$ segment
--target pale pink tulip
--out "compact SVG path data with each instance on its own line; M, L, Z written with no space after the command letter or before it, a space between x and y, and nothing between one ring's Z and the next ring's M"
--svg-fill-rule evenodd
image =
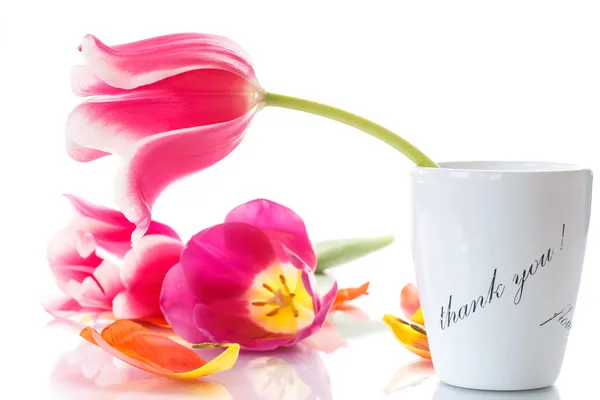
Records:
M151 219L150 209L158 196L173 181L206 168L223 159L240 143L248 126L264 95L248 57L238 45L226 38L212 35L186 33L168 35L110 47L105 45L92 35L86 35L80 48L86 65L74 67L72 74L72 89L78 96L94 96L76 107L70 115L66 127L67 150L71 157L82 162L91 161L109 154L124 156L117 181L117 202L124 215L137 226L133 238L140 238L148 229Z
M64 292L64 296L45 302L44 307L48 312L57 317L69 316L74 313L113 313L116 318L142 318L161 317L159 299L163 280L168 270L178 262L183 245L176 233L168 226L152 221L145 235L132 245L130 239L135 225L126 219L122 213L108 208L98 206L71 195L67 195L76 213L69 225L55 234L49 243L47 255L51 270L59 288Z

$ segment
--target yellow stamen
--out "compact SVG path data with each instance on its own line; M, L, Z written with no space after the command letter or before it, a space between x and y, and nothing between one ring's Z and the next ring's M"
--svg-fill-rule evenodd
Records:
M269 285L264 283L263 283L262 287L269 291L273 293L275 293L274 289Z
M265 301L253 301L251 304L254 306L265 306L269 303Z
M266 314L266 316L271 317L277 315L279 311L279 308L276 308Z

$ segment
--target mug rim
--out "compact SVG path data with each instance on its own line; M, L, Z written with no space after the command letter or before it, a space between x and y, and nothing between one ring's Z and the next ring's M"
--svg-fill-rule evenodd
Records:
M456 160L454 161L448 161L438 162L439 168L417 166L413 168L420 171L429 170L433 171L462 172L493 173L553 173L576 172L585 171L592 172L591 169L578 165L570 163L547 161L528 161L506 160Z

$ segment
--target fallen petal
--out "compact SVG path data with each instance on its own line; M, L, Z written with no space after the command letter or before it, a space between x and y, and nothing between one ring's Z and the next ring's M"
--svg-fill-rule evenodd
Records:
M355 288L350 288L342 289L338 290L336 297L332 306L331 311L344 310L347 302L351 301L363 295L368 295L367 291L370 283L367 282L359 287Z
M401 307L405 316L415 323L423 325L424 323L422 312L420 306L419 292L416 286L412 284L408 284L401 290L401 297L400 301Z
M431 359L427 337L425 329L415 324L389 314L383 316L383 320L392 330L396 337L404 347L413 353L419 356L427 359Z
M189 380L209 375L230 369L235 363L239 354L239 345L235 344L216 345L227 349L208 363L193 350L177 343L165 336L156 333L132 321L126 320L117 320L103 330L101 334L90 327L83 329L80 334L85 339L91 343L97 345L108 353L126 363L150 373L172 379Z

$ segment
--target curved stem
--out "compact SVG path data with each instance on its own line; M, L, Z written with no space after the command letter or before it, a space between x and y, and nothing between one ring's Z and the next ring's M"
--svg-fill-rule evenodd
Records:
M271 106L292 109L317 115L343 123L365 132L389 145L402 153L416 164L417 166L437 168L439 166L418 149L401 137L384 127L366 119L346 111L331 106L303 99L272 93L266 93L264 99L266 106Z

